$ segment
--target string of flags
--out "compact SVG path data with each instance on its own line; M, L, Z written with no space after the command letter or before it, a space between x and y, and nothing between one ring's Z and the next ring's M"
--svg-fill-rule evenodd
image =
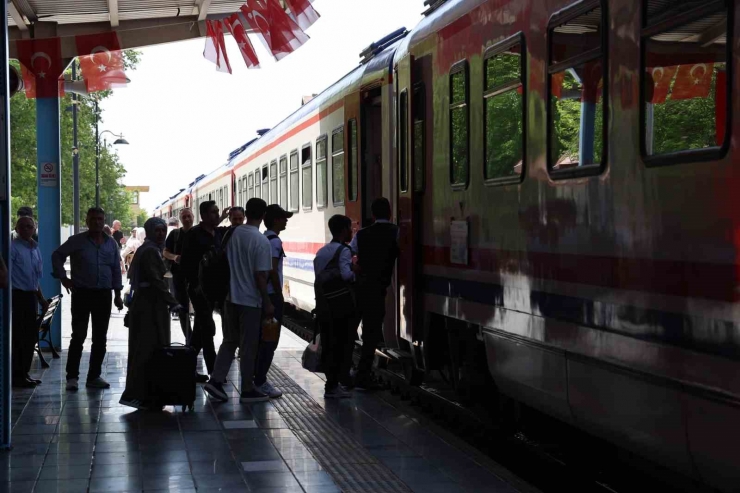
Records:
M303 45L309 38L305 31L321 17L312 5L312 0L285 0L291 14L285 11L277 0L248 0L240 7L239 11L222 20L206 20L207 37L203 56L216 65L217 71L232 73L231 65L225 48L224 29L234 37L247 68L260 68L259 60L252 44L246 32L245 25L252 29L277 62Z

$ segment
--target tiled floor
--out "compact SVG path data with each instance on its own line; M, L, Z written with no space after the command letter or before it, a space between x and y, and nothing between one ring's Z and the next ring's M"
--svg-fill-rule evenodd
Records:
M13 450L0 453L0 492L76 493L160 491L199 492L329 493L334 492L512 492L517 491L492 471L496 467L448 437L443 438L427 429L416 419L386 403L381 396L356 394L352 399L324 402L322 376L301 369L300 356L305 343L284 328L270 379L286 393L283 398L267 403L240 405L236 388L232 387L229 403L211 403L202 391L198 393L195 412L185 413L171 407L159 414L139 413L117 404L125 383L127 333L120 316L113 311L104 376L113 386L105 391L81 389L78 393L66 393L63 381L66 352L47 371L35 370L34 375L45 382L34 391L16 391L13 396ZM238 382L238 368L234 365L228 381ZM65 334L69 334L69 313L63 315ZM182 340L179 328L173 323L173 339ZM85 376L88 353L84 354L81 375Z

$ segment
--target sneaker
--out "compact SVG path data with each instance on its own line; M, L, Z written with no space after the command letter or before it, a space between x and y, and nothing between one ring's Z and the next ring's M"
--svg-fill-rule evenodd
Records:
M266 394L256 389L252 389L254 390L242 392L240 398L240 402L245 403L251 403L268 401L270 397Z
M148 407L144 405L144 404L141 400L135 399L129 400L121 398L119 401L120 404L123 405L134 408L141 411L147 411Z
M71 379L67 379L66 388L67 391L77 391L79 387L78 380L77 378L69 378Z
M365 380L360 380L356 382L354 388L359 391L368 391L366 392L374 391L378 391L383 389L383 387L375 381L371 379L363 379Z
M345 387L340 385L330 390L325 390L324 398L327 399L348 398L352 396L352 393L348 391Z
M259 391L267 395L271 398L277 398L281 397L283 393L278 389L268 382L266 382L257 388Z
M103 389L107 389L110 388L110 384L100 377L98 377L92 380L88 380L86 383L86 387L91 388Z
M195 380L196 383L206 383L209 381L209 377L206 375L204 375L196 373Z
M223 387L223 384L209 381L204 387L204 390L213 398L219 401L224 402L228 401L229 397Z

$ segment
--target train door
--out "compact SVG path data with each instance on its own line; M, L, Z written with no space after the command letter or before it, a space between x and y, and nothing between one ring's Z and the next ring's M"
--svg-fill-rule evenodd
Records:
M374 199L383 196L383 112L382 87L377 87L363 89L361 97L360 146L360 160L361 164L360 177L360 190L362 214L362 226L367 226L371 224L371 204Z
M364 215L362 205L363 197L361 184L364 165L360 165L360 154L361 150L359 138L362 127L361 122L360 92L355 92L346 97L344 110L345 122L345 153L347 157L345 161L345 188L345 213L352 221L353 236L362 227Z

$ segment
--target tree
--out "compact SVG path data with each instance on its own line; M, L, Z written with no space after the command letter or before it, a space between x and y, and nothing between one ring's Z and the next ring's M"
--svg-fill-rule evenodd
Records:
M145 222L150 218L150 216L147 211L142 209L139 213L136 218L136 222L138 227L143 227Z
M10 101L11 131L11 203L13 212L23 205L37 208L36 100L26 98L24 94L17 94ZM80 206L82 218L87 209L95 204L95 100L101 101L111 96L112 91L103 91L78 100L78 128L80 183ZM100 156L101 206L116 219L120 220L125 224L131 221L130 198L120 183L126 172L117 155L109 146L102 146ZM60 174L62 193L62 224L73 223L73 152L73 138L72 112L66 110L72 107L73 101L70 95L65 95L60 101L60 118L61 152ZM140 59L140 53L132 50L127 50L123 53L126 70L134 70Z

